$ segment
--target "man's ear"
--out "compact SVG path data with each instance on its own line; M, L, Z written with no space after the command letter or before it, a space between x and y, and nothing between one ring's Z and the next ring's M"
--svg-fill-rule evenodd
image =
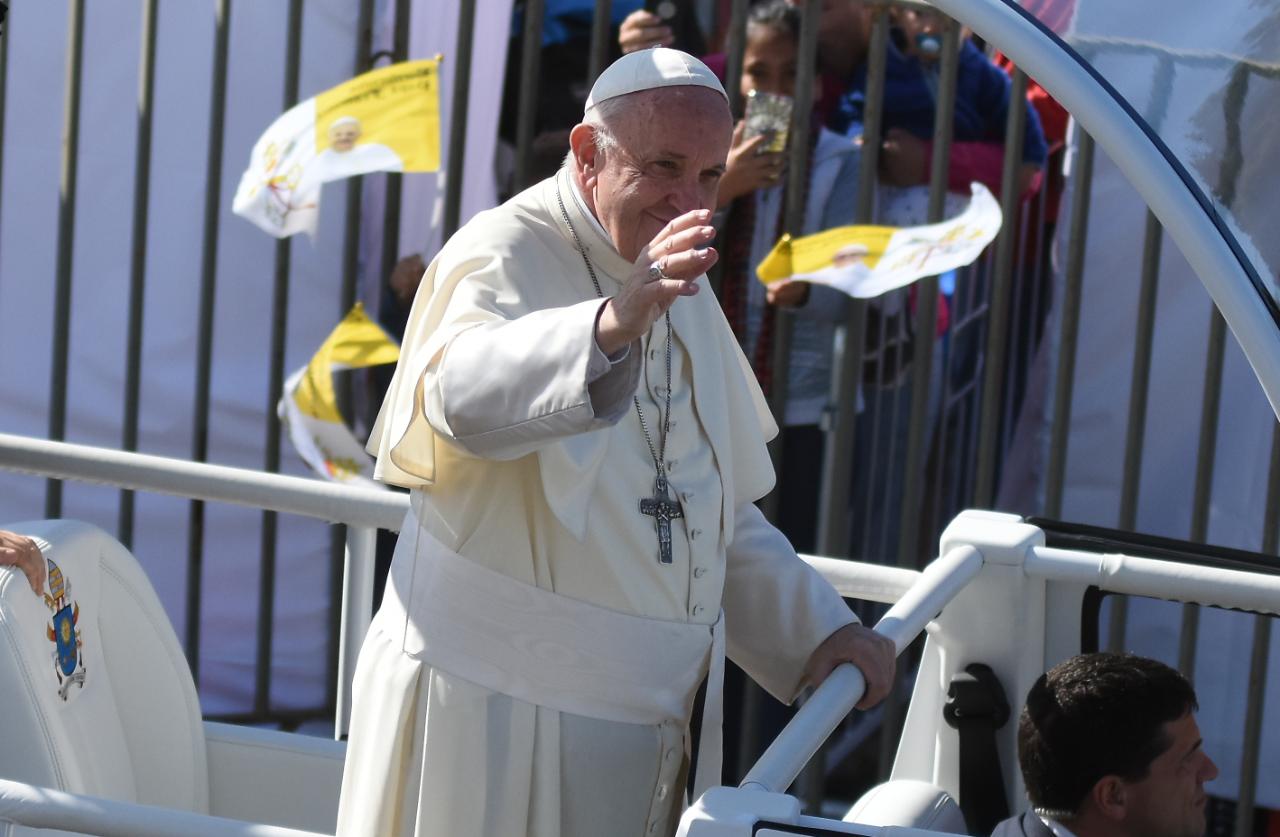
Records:
M1089 801L1101 816L1112 822L1118 822L1124 819L1126 813L1127 793L1126 783L1120 777L1113 775L1107 775L1097 781L1089 794Z
M595 178L599 173L603 160L596 146L594 134L595 129L589 125L580 123L571 130L569 137L570 145L574 166L581 179L582 183L589 188Z

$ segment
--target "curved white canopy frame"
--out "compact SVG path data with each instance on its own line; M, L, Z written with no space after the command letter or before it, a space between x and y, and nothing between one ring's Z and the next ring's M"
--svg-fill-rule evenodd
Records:
M1173 239L1209 293L1245 353L1276 415L1280 418L1280 308L1210 200L1181 163L1112 86L1077 53L1012 0L931 0L933 5L966 25L999 49L1057 99L1123 171Z

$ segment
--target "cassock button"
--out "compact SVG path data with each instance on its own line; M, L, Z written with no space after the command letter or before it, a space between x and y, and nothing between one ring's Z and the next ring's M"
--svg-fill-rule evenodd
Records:
M693 572L694 578L702 578L706 573L706 568L700 566L694 568Z
M681 493L681 499L686 503L691 501L694 496L694 492L690 491L685 491Z
M695 528L690 531L690 539L696 539L702 534L702 530L698 528Z
M692 615L696 616L700 615L705 609L702 605L696 604L692 609Z
M667 470L670 471L675 469L679 462L679 459L670 459L667 464Z
M658 787L657 792L657 798L660 800L664 800L666 797L669 791L668 785L663 784Z

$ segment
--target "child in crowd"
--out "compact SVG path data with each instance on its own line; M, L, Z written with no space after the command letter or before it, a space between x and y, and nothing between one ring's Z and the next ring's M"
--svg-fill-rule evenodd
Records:
M881 180L888 188L881 191L879 222L905 226L926 221L927 187L929 179L944 16L936 10L894 7L891 11L891 38L888 46L883 104L884 142L881 157ZM958 60L952 148L949 160L949 190L960 197L948 199L947 216L962 209L971 181L979 181L999 196L1006 126L1011 92L1011 80L967 37L962 38ZM1029 107L1024 132L1018 186L1019 195L1035 191L1048 153L1037 112ZM852 82L829 117L829 126L849 136L859 135L864 114L866 67L856 70Z
M727 317L767 393L772 383L773 324L778 306L795 311L784 416L779 525L801 552L814 548L823 436L819 423L829 395L834 327L845 317L846 296L832 289L800 282L775 283L767 288L756 279L755 270L785 231L786 186L782 185L784 152L760 153L767 136L747 137L741 122L736 130L720 192L722 261L721 300ZM766 0L749 11L743 74L739 82L744 99L753 91L790 97L794 92L798 61L799 10L784 0ZM791 232L805 234L852 223L859 155L855 145L836 133L816 127L812 134L803 229Z
M827 404L831 377L834 327L846 317L847 297L831 288L799 282L776 283L766 288L754 272L785 230L785 152L765 152L768 135L746 136L745 122L736 128L719 195L720 211L717 216L722 269L720 298L727 317L767 394L772 382L773 325L779 306L794 312L781 443L782 459L778 480L779 513L776 522L799 552L814 552L815 546L824 436L818 423ZM793 97L798 65L799 10L782 0L767 0L749 11L742 78L726 83L738 83L744 99L752 92ZM852 223L859 158L857 147L847 139L814 124L806 181L804 226L800 234ZM726 670L725 727L737 730L747 689L758 697L757 730L743 732L744 741L768 741L782 728L791 713L748 681L732 663ZM759 753L730 748L725 754L725 778L734 783Z
M864 399L866 405L855 434L854 520L863 522L854 536L855 552L868 561L896 559L912 390L911 360L915 354L914 288L876 299L868 310L868 331L865 338ZM876 222L893 226L911 226L927 222L932 141L946 18L935 10L899 7L890 9L891 35L886 57ZM953 137L948 163L948 190L942 216L953 217L964 209L974 180L1000 195L1007 118L1011 97L1011 81L962 33L957 69ZM827 116L829 126L854 139L862 135L867 71L864 63L847 76L843 92L836 96ZM940 413L944 351L958 355L957 367L972 375L972 344L944 346L942 340L934 346L926 412L926 446ZM1035 191L1046 155L1045 141L1035 111L1029 111L1022 140L1022 160L1017 187L1021 195ZM937 334L947 331L951 310L946 294L938 299Z

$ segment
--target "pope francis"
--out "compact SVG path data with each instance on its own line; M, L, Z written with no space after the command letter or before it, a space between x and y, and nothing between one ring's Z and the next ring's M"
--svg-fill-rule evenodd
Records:
M726 653L784 702L846 660L864 671L869 706L887 693L894 666L892 644L860 626L835 591L805 564L752 504L774 486L766 442L777 429L715 299L700 287L715 258L710 216L730 145L732 123L724 90L704 64L674 49L652 49L623 56L596 80L562 171L497 208L478 215L449 240L429 267L417 294L396 372L370 441L379 479L413 489L384 597L360 656L337 834L436 837L641 837L673 834L692 779L696 793L719 782L721 674ZM697 703L702 716L697 742L689 731Z

